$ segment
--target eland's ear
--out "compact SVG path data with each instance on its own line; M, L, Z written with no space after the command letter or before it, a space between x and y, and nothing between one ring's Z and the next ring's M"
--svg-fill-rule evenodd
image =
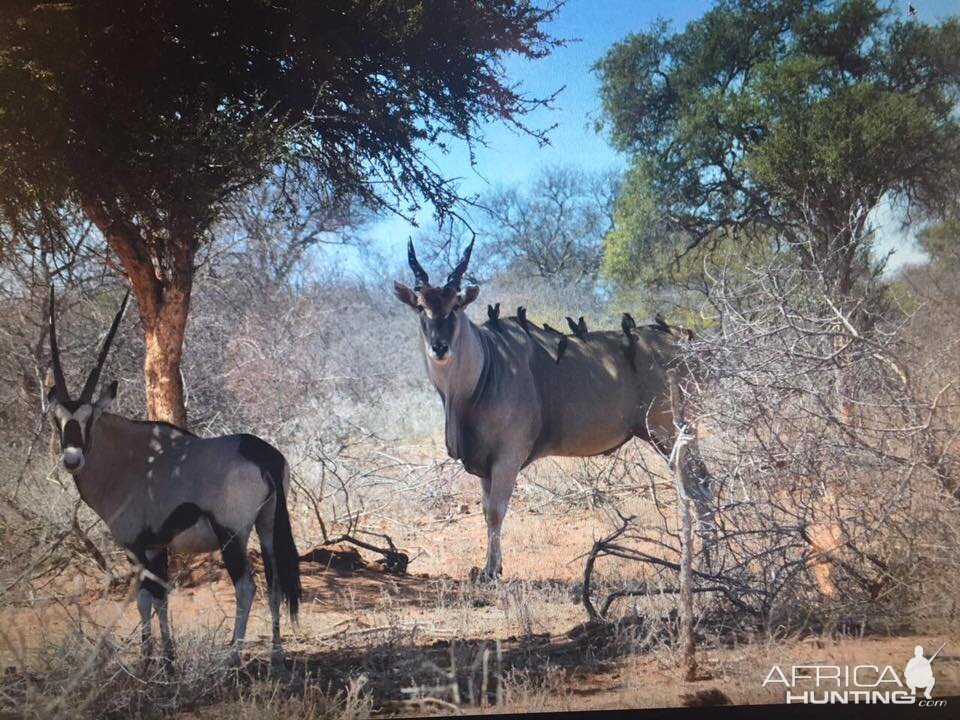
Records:
M480 290L478 286L469 286L461 297L459 304L460 309L463 309L476 300L479 295Z
M415 292L410 288L398 281L394 281L394 291L397 298L402 302L415 310L419 311L420 309Z
M118 389L118 382L114 380L101 395L94 405L97 412L103 412L108 410L116 398Z

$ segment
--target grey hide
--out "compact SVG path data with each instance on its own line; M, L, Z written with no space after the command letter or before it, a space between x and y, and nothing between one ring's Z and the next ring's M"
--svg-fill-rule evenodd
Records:
M419 282L414 290L395 282L397 297L420 313L420 334L427 372L444 403L446 451L481 481L483 508L488 530L488 547L483 576L490 579L502 572L500 533L518 472L536 459L548 456L588 456L611 452L635 436L651 442L663 453L669 455L675 436L666 370L678 354L676 330L665 325L641 326L622 332L605 331L585 332L580 338L538 328L524 317L494 318L479 327L464 314L464 308L479 295L475 286L460 294L460 278L454 274L443 288L431 287L410 245L408 257ZM558 344L566 347L558 354Z

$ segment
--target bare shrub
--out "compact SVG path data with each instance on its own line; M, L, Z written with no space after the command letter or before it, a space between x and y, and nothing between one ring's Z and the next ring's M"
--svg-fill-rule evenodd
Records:
M694 372L686 394L697 399L702 453L714 480L715 528L700 528L719 542L717 557L708 568L702 554L694 574L701 620L727 630L780 632L792 628L905 628L920 607L931 608L932 593L947 590L937 578L956 577L957 559L952 551L960 525L957 518L955 420L960 398L954 377L917 358L923 355L913 326L924 323L924 307L895 308L884 286L869 286L857 300L835 298L822 275L776 255L768 265L728 273L722 261L711 268L710 293L700 310L709 328L689 345L686 361ZM640 519L621 517L618 526L595 548L597 557L611 556L643 562L643 578L625 583L612 597L655 596L676 591L679 547L672 513ZM663 485L656 499L673 503L671 489ZM943 344L951 348L957 337L942 337Z

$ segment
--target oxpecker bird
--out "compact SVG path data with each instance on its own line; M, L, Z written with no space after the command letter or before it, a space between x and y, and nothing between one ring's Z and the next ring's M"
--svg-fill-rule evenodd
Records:
M543 323L543 329L548 332L555 334L559 336L555 361L558 365L568 345L568 337L558 330L546 323Z
M627 339L627 345L625 352L632 371L636 372L635 354L635 350L637 339L633 332L636 328L636 324L630 313L623 313L621 324L622 330Z
M588 330L583 316L579 316L579 321L575 322L567 315L566 320L574 336L582 340L586 340L586 337Z
M528 321L526 315L526 308L523 306L518 306L516 316L517 314L517 320L518 322L526 333L529 334Z

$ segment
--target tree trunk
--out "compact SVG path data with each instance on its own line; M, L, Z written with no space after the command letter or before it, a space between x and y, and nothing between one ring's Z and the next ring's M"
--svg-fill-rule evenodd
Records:
M145 358L144 367L148 416L152 419L166 421L186 428L186 412L184 390L180 368L184 336L189 306L189 286L187 290L172 288L164 293L165 298L155 316L147 316L141 312L145 330ZM139 301L140 291L135 288Z
M137 226L122 217L115 217L101 202L85 201L84 212L103 234L122 264L137 300L145 336L145 360L144 369L148 417L185 427L187 422L184 391L180 369L184 337L191 296L197 236L187 228L181 228L169 238L148 238L143 236Z

